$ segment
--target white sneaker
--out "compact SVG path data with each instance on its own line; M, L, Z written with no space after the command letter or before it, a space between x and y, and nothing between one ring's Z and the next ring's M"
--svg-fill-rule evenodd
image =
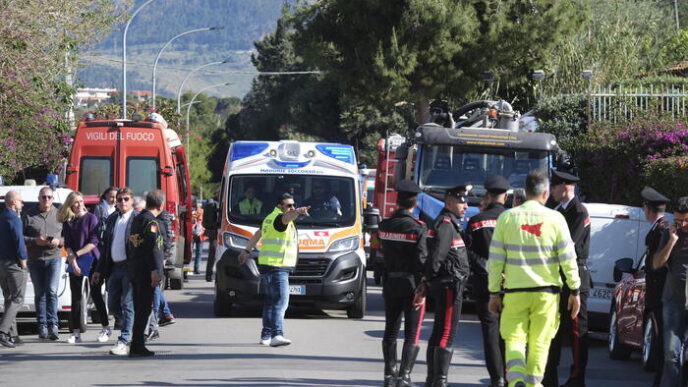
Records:
M261 345L268 346L271 344L271 339L269 338L267 339L261 339L260 342Z
M97 341L103 343L108 341L112 334L112 330L108 327L104 327L106 328L102 328L98 336Z
M284 346L288 345L292 343L292 341L280 335L273 337L270 342L270 346L273 347Z
M123 342L118 340L116 344L109 352L110 354L118 356L127 356L129 353L129 346Z
M79 343L83 342L82 341L80 334L71 334L67 340L67 343L72 344Z

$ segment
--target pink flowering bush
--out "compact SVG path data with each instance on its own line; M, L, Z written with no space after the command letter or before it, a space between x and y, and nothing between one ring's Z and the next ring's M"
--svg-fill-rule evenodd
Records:
M688 194L688 179L684 170L688 163L688 130L683 123L672 120L660 119L641 119L636 121L615 124L609 123L600 123L593 126L589 132L578 141L573 152L582 178L581 186L588 202L601 202L640 205L641 201L639 194L645 184L654 187L673 199Z

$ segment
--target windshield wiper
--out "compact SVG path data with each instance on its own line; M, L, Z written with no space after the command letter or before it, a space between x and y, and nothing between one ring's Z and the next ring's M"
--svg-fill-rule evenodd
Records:
M432 194L432 193L436 194L440 194L444 195L449 188L445 188L429 187L425 187L427 188L423 188L423 192Z

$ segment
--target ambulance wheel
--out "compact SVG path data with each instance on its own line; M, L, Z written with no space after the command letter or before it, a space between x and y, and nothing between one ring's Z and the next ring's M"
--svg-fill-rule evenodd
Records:
M364 316L365 318L366 304L367 285L364 277L363 280L362 287L356 300L352 305L347 308L347 317L350 319L362 319Z
M617 316L614 304L612 306L611 315L610 319L609 338L608 346L610 358L616 360L626 360L630 357L632 349L630 346L620 343L617 325Z

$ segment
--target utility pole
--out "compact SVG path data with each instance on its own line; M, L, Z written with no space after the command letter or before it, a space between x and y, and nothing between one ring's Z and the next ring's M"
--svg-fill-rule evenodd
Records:
M675 17L676 27L676 34L678 35L680 28L679 18L678 5L678 0L673 0L673 4Z

